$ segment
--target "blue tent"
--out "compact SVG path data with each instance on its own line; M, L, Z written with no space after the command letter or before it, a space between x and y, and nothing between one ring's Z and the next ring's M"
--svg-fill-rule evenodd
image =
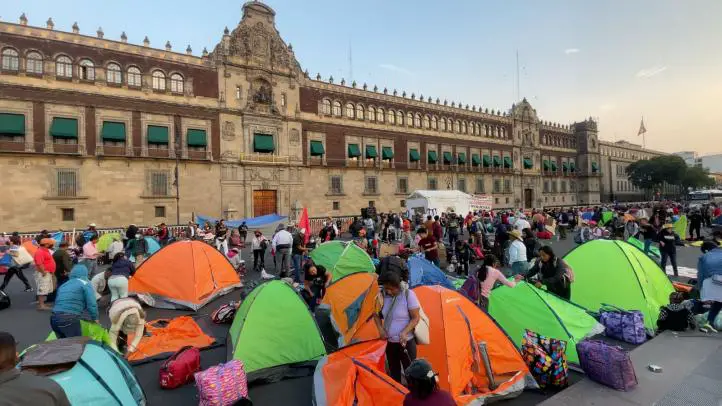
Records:
M428 286L439 285L452 290L455 290L453 284L449 281L444 273L434 264L422 258L414 256L408 259L409 275L409 284L411 288L418 286L424 285Z
M114 406L121 405L137 405L146 404L146 397L132 369L125 359L108 347L96 341L86 341L82 339L73 338L57 340L39 344L28 349L21 357L21 368L41 368L45 365L74 364L69 370L48 376L62 387L72 405Z
M146 242L147 250L147 255L151 255L160 250L160 246L159 244L154 238L150 237L143 237ZM135 258L134 255L130 255L129 261L134 262L135 262Z
M595 213L591 212L587 211L582 213L582 219L587 220L587 221L591 220L594 214Z
M261 216L252 218L236 220L226 220L225 223L228 228L237 228L245 221L247 226L250 228L258 228L278 222L283 221L288 217L275 214ZM196 215L196 221L201 227L208 223L210 223L212 227L218 219L208 216Z

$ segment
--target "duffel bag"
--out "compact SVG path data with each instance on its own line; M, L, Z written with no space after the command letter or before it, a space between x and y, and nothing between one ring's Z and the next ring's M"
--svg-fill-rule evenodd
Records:
M226 363L214 366L195 374L196 387L199 397L199 406L227 406L232 405L241 399L248 397L247 378L242 360L232 360Z
M637 378L628 352L618 346L612 346L601 341L593 340L583 340L576 346L581 368L591 380L621 391L627 391L637 386Z
M600 323L605 326L605 334L610 337L629 343L638 345L643 343L647 340L647 336L644 323L644 315L639 311L635 310L629 311L603 303L600 314Z
M200 353L199 349L191 346L187 346L180 349L161 365L159 376L160 386L164 389L173 389L184 385L193 380L194 373L200 370Z

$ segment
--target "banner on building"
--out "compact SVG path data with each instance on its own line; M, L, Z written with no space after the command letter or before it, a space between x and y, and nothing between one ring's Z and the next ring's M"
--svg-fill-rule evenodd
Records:
M470 203L470 209L473 211L492 211L493 199L492 195L482 194L476 194L472 195Z

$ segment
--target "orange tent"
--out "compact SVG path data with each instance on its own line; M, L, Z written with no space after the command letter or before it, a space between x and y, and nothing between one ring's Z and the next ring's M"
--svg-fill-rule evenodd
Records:
M237 287L243 286L233 267L224 255L208 244L197 241L179 241L166 246L145 260L136 273L129 281L129 293L149 295L155 299L152 305L155 307L175 309L180 308L198 309L217 297L226 293Z
M386 342L381 340L373 340L345 347L325 357L318 362L314 375L314 404L318 406L344 406L354 404L368 406L397 406L402 404L407 391L402 385L396 382L384 372Z
M38 249L38 246L34 244L34 240L29 240L22 243L22 245L27 251L33 258Z
M377 275L370 273L355 273L344 277L331 284L328 288L321 305L330 307L332 323L340 335L339 342L340 347L358 342L372 340L380 338L380 334L372 316L380 310L378 298L379 288L377 281Z
M480 400L484 403L493 398L515 397L528 385L536 386L518 350L506 334L490 317L474 304L457 292L438 286L421 286L413 289L429 319L431 344L418 346L418 357L427 359L439 376L439 386L450 392L459 405L465 405L475 400ZM490 386L490 382L480 346L480 342L485 342L494 384Z
M145 328L146 335L142 337L139 343L127 356L128 361L139 361L147 358L151 358L161 354L174 353L186 346L193 346L200 349L212 345L216 339L205 334L198 324L189 316L181 316L170 320L164 319L156 320L146 323ZM134 337L130 336L128 342L132 342ZM167 323L167 325L160 326L158 325Z

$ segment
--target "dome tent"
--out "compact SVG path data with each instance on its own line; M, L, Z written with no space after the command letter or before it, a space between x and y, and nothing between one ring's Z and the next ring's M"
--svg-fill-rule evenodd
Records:
M377 275L365 272L348 275L331 284L328 288L320 306L328 308L331 322L338 335L338 346L340 347L363 341L380 338L380 333L373 318L374 314L378 312L377 305L377 299L379 292L379 286L377 280Z
M638 310L643 313L647 330L651 333L655 331L660 307L668 303L670 294L675 289L667 276L656 263L636 247L623 241L609 240L596 240L581 245L567 254L564 259L574 271L575 281L571 286L571 300L593 311L598 311L605 303L627 310Z
M334 282L345 276L356 273L362 272L375 273L375 267L369 255L362 249L353 243L347 243L339 241L331 241L322 244L312 251L310 255L313 262L326 268L332 275L332 281Z
M449 289L454 289L454 285L452 283L440 269L433 263L423 258L413 256L408 259L409 275L409 284L411 288L419 286L428 286L439 285Z

